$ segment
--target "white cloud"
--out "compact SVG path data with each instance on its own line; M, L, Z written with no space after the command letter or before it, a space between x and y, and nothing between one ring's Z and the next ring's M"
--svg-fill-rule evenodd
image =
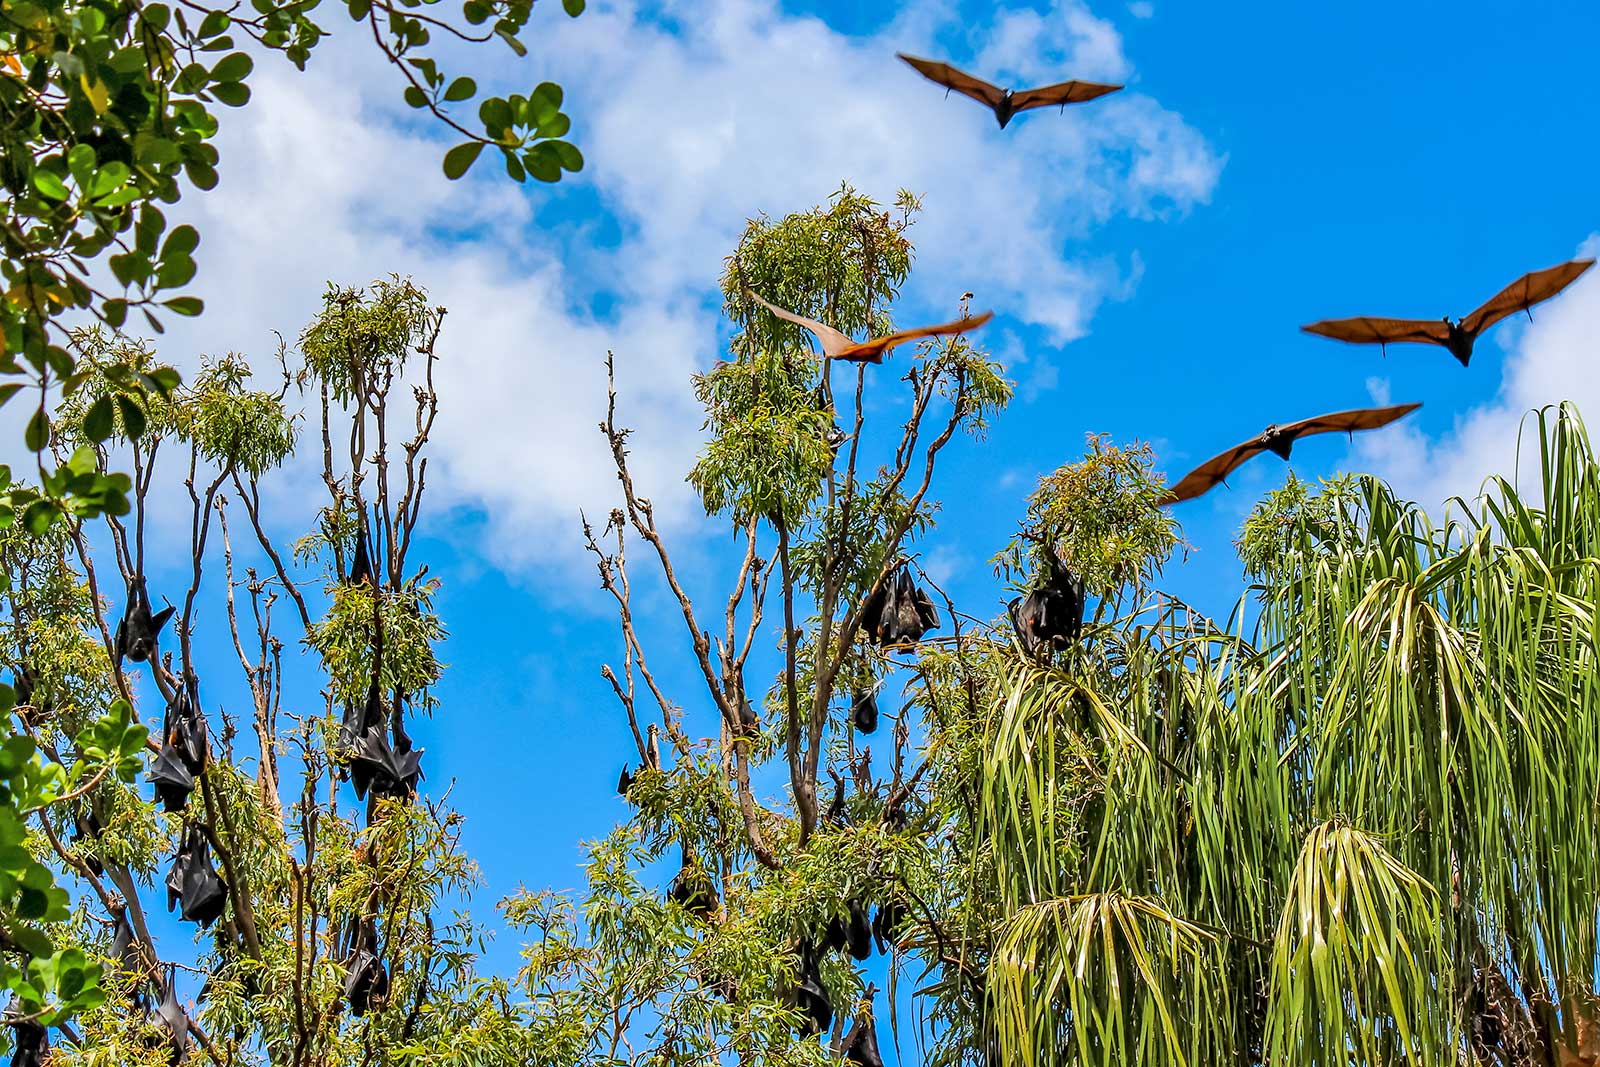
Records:
M1083 108L1027 116L1002 133L979 106L945 95L893 59L895 49L939 55L934 35L961 25L939 0L915 0L879 37L847 38L815 18L784 14L772 0L668 2L664 14L616 0L571 21L550 13L534 19L540 58L489 72L479 83L517 89L544 75L563 82L587 169L569 188L517 191L487 154L467 182L449 183L440 175L441 133L398 106L395 79L357 42L330 41L305 75L264 63L249 108L225 116L221 188L184 203L203 231L200 284L209 312L163 349L182 363L193 350L269 353L274 328L292 335L316 308L324 279L353 285L393 271L412 274L451 310L443 335L435 486L449 502L486 510L500 563L520 564L572 545L575 511L609 507L615 485L596 425L604 409L603 354L614 349L641 483L674 518L691 509L682 484L700 426L686 378L718 352L716 276L747 215L791 211L822 200L844 180L883 200L903 186L925 196L926 212L914 230L919 262L907 305L923 313L946 312L963 290L1060 345L1082 335L1101 300L1125 297L1139 266L1084 246L1111 217L1159 218L1208 200L1223 161L1182 117L1132 89ZM980 62L1022 75L1127 78L1133 71L1114 28L1076 0L1059 0L1047 14L1003 10L970 38ZM609 217L543 224L571 204L595 201Z
M1146 0L1135 0L1127 5L1130 14L1139 19L1151 19L1155 13L1154 4Z
M1494 399L1459 415L1450 431L1432 440L1408 423L1358 439L1350 465L1351 469L1372 470L1387 478L1401 494L1433 509L1455 495L1471 499L1489 476L1514 477L1517 473L1518 438L1525 416L1534 409L1571 400L1589 420L1600 419L1600 376L1594 372L1600 356L1600 270L1591 270L1559 296L1535 309L1533 321L1500 325L1495 339L1506 347L1500 387ZM1472 370L1487 369L1494 357L1490 342L1480 341ZM1579 255L1593 258L1600 250L1600 234L1594 234L1581 247ZM1522 475L1536 474L1537 456L1524 450Z

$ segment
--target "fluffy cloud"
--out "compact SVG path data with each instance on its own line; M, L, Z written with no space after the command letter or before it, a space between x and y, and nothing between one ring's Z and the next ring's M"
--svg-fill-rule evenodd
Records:
M1127 294L1138 258L1116 259L1093 248L1095 229L1117 215L1157 219L1208 199L1222 159L1181 117L1133 88L1085 108L1027 117L1002 134L979 106L943 94L892 59L895 50L943 55L934 39L961 26L938 0L916 0L875 37L843 36L815 17L785 14L773 0L723 0L643 6L619 0L593 5L583 18L537 17L538 59L493 70L479 82L523 89L531 75L562 81L588 167L570 186L522 192L498 175L490 155L467 181L449 184L439 172L440 132L396 106L394 77L357 43L331 42L304 75L265 64L251 106L227 117L221 188L186 205L204 233L201 285L209 313L164 348L182 363L200 350L266 354L275 328L291 334L314 312L324 279L352 285L390 272L411 273L451 310L443 340L436 484L453 504L485 511L503 564L521 564L570 542L575 511L609 507L614 484L595 424L603 412L605 351L616 351L625 421L634 426L640 478L671 516L689 513L681 479L695 447L699 422L685 379L718 352L717 274L747 215L796 209L824 199L843 179L884 200L902 186L924 195L927 210L916 228L918 267L906 314L947 312L964 289L1056 346L1083 335L1099 302ZM1077 0L1060 0L1046 13L1000 9L989 25L962 29L977 63L1030 80L1066 70L1083 77L1128 79L1134 71L1114 27Z
M1398 491L1432 509L1455 495L1470 499L1489 476L1536 476L1537 455L1524 455L1518 472L1518 435L1528 411L1569 400L1591 420L1600 418L1600 377L1595 374L1596 357L1600 354L1600 270L1591 270L1560 296L1536 309L1532 323L1509 320L1495 337L1506 346L1500 389L1492 400L1458 416L1451 430L1432 440L1406 423L1387 432L1359 438L1349 468L1375 471L1389 479ZM1578 253L1591 258L1600 253L1600 233L1589 237ZM1479 342L1483 351L1473 369L1489 361L1489 343ZM1387 383L1369 383L1381 399Z

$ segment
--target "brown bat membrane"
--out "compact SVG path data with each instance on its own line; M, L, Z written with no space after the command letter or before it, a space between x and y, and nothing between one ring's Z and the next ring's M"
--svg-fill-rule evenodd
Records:
M1469 364L1475 341L1487 329L1520 311L1527 311L1531 320L1531 307L1558 294L1592 266L1593 258L1568 262L1522 276L1488 301L1461 319L1419 320L1367 317L1321 321L1301 327L1303 331L1351 343L1377 343L1386 347L1387 343L1428 343L1445 347L1464 367Z
M1302 437L1318 434L1376 429L1388 425L1421 407L1420 402L1377 408L1359 409L1327 414L1280 426L1272 425L1259 435L1220 454L1196 468L1170 489L1170 494L1165 503L1175 503L1199 497L1226 479L1228 475L1257 454L1269 451L1285 460L1289 458L1293 442Z
M898 57L927 78L951 91L967 96L991 108L1001 128L1005 128L1016 114L1023 111L1042 107L1083 103L1119 90L1124 86L1078 81L1068 81L1043 87L1017 91L1001 88L944 63L897 53Z
M750 296L777 317L801 326L814 335L827 358L876 364L881 363L886 352L905 342L926 337L959 334L982 326L993 317L992 310L943 324L899 331L863 342L855 342L841 332L820 322L773 305L752 290L747 290Z

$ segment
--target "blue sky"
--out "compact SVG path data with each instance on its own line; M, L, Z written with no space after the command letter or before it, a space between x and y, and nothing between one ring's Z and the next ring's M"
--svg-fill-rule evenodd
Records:
M923 545L968 611L986 616L1000 605L986 560L1009 536L1034 478L1080 454L1086 431L1154 442L1171 476L1270 423L1387 399L1426 403L1408 427L1356 448L1329 437L1297 449L1293 469L1307 477L1354 465L1384 473L1431 504L1510 467L1517 418L1528 406L1573 398L1600 412L1591 356L1600 337L1600 279L1589 277L1528 324L1508 323L1482 343L1469 371L1436 349L1364 350L1298 334L1300 323L1346 314L1461 315L1522 272L1573 257L1600 229L1593 42L1600 39L1600 9L1585 3L1503 3L1185 4L863 4L711 0L654 7L602 2L570 25L551 9L534 17L547 49L478 80L525 88L548 73L564 83L587 170L558 189L518 189L488 171L452 187L437 175L445 143L412 122L388 73L336 38L305 78L263 67L251 108L227 118L220 190L186 209L206 234L199 258L208 315L167 341L162 355L192 368L199 353L235 349L265 361L275 328L292 337L313 309L326 279L354 285L392 270L412 274L448 306L437 503L416 556L445 581L438 606L450 631L439 714L416 729L435 796L449 783L488 883L479 910L517 885L578 887L582 840L600 836L626 814L613 785L630 745L598 666L619 657L615 626L578 548L577 507L606 508L614 485L598 452L605 349L616 351L645 491L661 500L687 581L709 594L732 571L722 524L700 519L680 483L699 431L685 376L717 355L716 272L746 214L805 209L846 179L884 201L903 183L926 195L918 266L899 319L946 313L964 288L998 313L984 340L1013 363L1020 396L984 443L955 445L934 491L947 502L937 533ZM1064 115L1037 111L1001 132L977 105L943 96L893 59L895 49L948 57L982 75L1127 79L1128 92ZM1248 505L1285 472L1270 456L1180 514L1192 554L1163 584L1221 614L1237 594L1238 568L1229 543ZM713 730L687 666L680 622L656 599L644 604L645 635L670 694ZM299 525L296 468L275 499L287 535ZM484 743L484 735L537 739L535 744Z

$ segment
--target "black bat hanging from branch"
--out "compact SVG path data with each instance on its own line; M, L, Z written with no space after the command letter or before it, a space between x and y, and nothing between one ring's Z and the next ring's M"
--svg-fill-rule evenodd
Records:
M14 995L4 1014L3 1023L13 1029L14 1039L14 1050L11 1067L40 1067L50 1055L50 1048L47 1028L36 1019L29 1018L29 1012L20 999Z
M875 988L869 986L867 991L868 1011L858 1015L847 1032L842 1042L843 1062L864 1067L884 1067L877 1041L875 1021L869 1012Z
M212 865L210 845L200 825L190 824L166 880L168 892L168 911L179 903L181 919L197 922L202 927L207 927L221 915L227 900L227 886Z
M994 314L990 311L941 324L898 331L862 342L856 342L840 331L816 320L805 317L772 304L753 291L747 290L753 299L779 318L803 327L815 336L826 358L877 364L882 362L886 352L905 342L926 337L960 334L977 328L991 320Z
M154 1015L152 1022L156 1028L166 1031L171 1051L171 1063L181 1065L188 1053L191 1039L190 1034L191 1025L189 1017L177 999L175 984L175 967L170 972L166 982L164 996Z
M798 946L797 984L792 994L796 1007L808 1018L811 1034L825 1033L832 1025L834 1010L821 979L820 970L820 953L810 938L802 938Z
M852 722L857 731L867 734L875 732L879 723L879 711L873 689L864 689L852 695Z
M1053 549L1046 547L1047 563L1038 583L1025 598L1019 597L1010 602L1008 610L1014 630L1025 652L1036 658L1046 657L1050 652L1076 642L1081 634L1086 600L1083 581L1063 564Z
M199 704L196 679L190 673L178 689L168 709L164 726L164 745L175 749L191 775L200 775L204 770L208 753L208 736L207 723Z
M152 763L146 780L154 784L157 797L166 812L171 813L183 811L194 788L194 779L186 764L179 748L174 744L166 743Z
M381 1007L387 999L390 986L389 978L382 961L376 953L377 939L375 923L369 918L355 924L354 948L347 964L347 972L344 988L344 995L352 1014L358 1018L367 1014L374 1006Z
M170 605L153 615L144 578L138 577L130 585L128 599L123 618L119 622L115 638L115 654L119 667L124 657L135 662L146 662L155 650L159 633L176 610Z
M927 631L938 629L940 624L937 610L928 594L913 582L908 564L902 562L896 572L888 575L864 607L863 626L869 638L882 647L907 646L920 640Z
M1322 415L1283 425L1271 425L1259 435L1220 454L1196 468L1170 489L1166 503L1174 503L1198 497L1224 481L1228 475L1249 459L1263 452L1270 452L1285 460L1289 458L1293 443L1299 438L1322 433L1342 432L1351 433L1384 427L1421 407L1420 402L1378 408L1358 409Z
M1350 343L1376 343L1386 347L1388 343L1427 343L1445 347L1464 367L1469 364L1475 342L1482 332L1522 310L1531 315L1531 307L1558 294L1592 266L1593 258L1568 262L1522 276L1475 310L1460 319L1419 320L1371 317L1360 317L1321 321L1303 326L1302 331Z
M1000 127L1005 128L1014 116L1022 111L1043 107L1083 103L1120 90L1123 86L1072 80L1038 88L1016 91L999 87L964 72L948 64L897 53L898 57L927 78L951 91L970 97L992 109Z

